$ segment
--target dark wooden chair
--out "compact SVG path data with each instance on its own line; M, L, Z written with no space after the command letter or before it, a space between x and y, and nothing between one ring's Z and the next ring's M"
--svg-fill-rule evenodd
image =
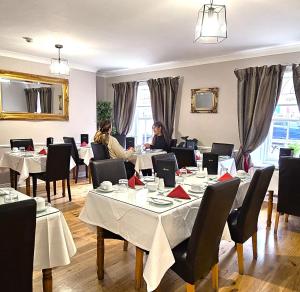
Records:
M71 148L71 144L57 144L49 145L47 158L46 165L46 172L42 173L38 173L32 174L33 186L33 196L36 197L37 185L37 178L46 182L46 186L47 196L48 202L50 202L50 182L53 182L54 191L54 195L56 195L56 181L61 180L63 187L63 197L65 193L64 190L65 183L64 185L65 180L67 180L67 185L69 200L70 201L72 200L71 196L70 181L69 177L70 171L69 172L70 164Z
M129 147L135 148L135 138L133 137L126 137L126 149L131 148Z
M229 156L231 157L233 153L234 148L234 144L218 143L213 143L212 146L211 153L217 154L221 156Z
M108 149L106 145L104 144L96 143L92 142L91 145L94 157L94 160L101 160L110 159L110 157Z
M243 274L244 270L243 257L243 243L247 241L252 236L253 256L256 260L257 256L257 228L258 218L262 204L268 189L274 170L275 166L271 166L266 168L256 170L252 179L243 203L241 207L232 211L228 218L228 224L232 240L236 243L238 258L239 273Z
M160 154L151 156L152 162L154 173L157 173L157 161L160 160L171 160L175 161L175 171L178 170L178 166L176 157L174 153L168 153L164 154Z
M1 291L10 292L18 291L27 292L32 292L33 287L32 283L33 271L34 247L35 243L36 215L36 202L32 199L25 200L13 203L0 205L0 228L2 236L0 242L0 257L1 261L0 278Z
M79 167L83 165L85 166L86 174L86 178L88 178L89 171L87 165L85 165L84 160L79 157L79 155L77 147L75 141L73 137L63 137L64 143L66 143L71 144L72 148L71 149L71 155L76 165L75 174L75 182L76 184L78 180L79 168Z
M218 264L219 246L226 221L235 197L239 186L240 180L236 178L229 181L215 184L207 187L201 202L195 222L190 237L172 249L175 260L175 264L170 268L187 283L186 290L190 292L196 291L195 284L197 281L206 277L209 272L212 271L212 280L214 289L218 289Z
M172 147L171 150L175 155L177 160L178 166L180 168L190 166L197 166L196 160L195 153L194 149L185 148L177 147Z
M126 148L126 135L120 134L113 134L112 136L117 139L117 140L122 147L125 148Z

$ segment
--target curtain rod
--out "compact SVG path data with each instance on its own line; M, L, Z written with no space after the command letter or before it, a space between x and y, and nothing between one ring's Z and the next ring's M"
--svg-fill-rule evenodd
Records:
M158 77L156 78L151 78L143 80L136 80L134 81L141 82L146 82L150 79L155 79L166 78L164 77ZM180 80L182 78L182 76L171 76L171 78L174 78L179 77Z

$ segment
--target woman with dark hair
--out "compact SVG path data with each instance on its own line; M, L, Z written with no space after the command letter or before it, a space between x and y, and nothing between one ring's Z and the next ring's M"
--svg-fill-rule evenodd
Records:
M153 139L151 144L147 143L143 146L147 149L162 149L166 151L168 150L169 146L168 140L169 140L166 134L165 128L163 124L160 122L158 121L153 124L152 129L154 133Z
M105 120L100 123L100 126L94 137L94 142L107 145L107 146L110 156L111 159L121 158L125 160L125 166L128 178L132 177L135 173L134 164L126 160L134 154L134 149L125 150L119 143L117 139L115 137L111 136L112 126L110 121L109 120Z

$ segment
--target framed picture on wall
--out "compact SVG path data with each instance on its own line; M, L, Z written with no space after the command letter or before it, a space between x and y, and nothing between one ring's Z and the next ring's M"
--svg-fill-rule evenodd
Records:
M218 100L219 88L215 87L213 88L205 88L191 89L191 112L194 113L217 113Z

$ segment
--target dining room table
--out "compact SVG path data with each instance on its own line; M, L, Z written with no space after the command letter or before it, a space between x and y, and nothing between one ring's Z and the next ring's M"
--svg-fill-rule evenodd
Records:
M35 241L34 254L33 269L36 271L42 271L43 275L42 282L43 280L43 292L52 292L52 269L58 267L70 264L72 258L75 254L77 250L71 233L63 214L59 209L53 207L49 204L46 205L48 206L41 211L36 213L36 222ZM6 204L5 197L8 194L12 194L16 196L18 201L34 199L24 194L19 192L12 188L0 188L0 204Z
M108 230L119 235L127 241L136 247L136 258L135 285L137 289L141 287L142 279L142 275L146 282L148 291L154 291L158 286L165 273L174 263L174 257L172 253L172 249L190 236L206 187L211 184L217 183L217 176L209 176L205 178L198 177L197 171L190 174L185 174L180 184L190 197L190 199L169 198L168 195L173 188L165 188L161 190L150 193L145 185L134 189L129 188L125 191L120 191L117 185L109 192L105 192L99 188L89 191L79 217L82 221L95 228L97 235L97 269L98 279L103 279L104 275L104 247L103 230ZM248 189L252 177L246 174L241 177L241 182L235 199L232 208L233 209L241 206ZM223 234L222 239L231 240L229 230L226 224ZM201 185L201 191L197 193L192 192L191 185L196 183ZM143 255L145 251L149 253L143 270ZM151 178L147 177L147 181Z

